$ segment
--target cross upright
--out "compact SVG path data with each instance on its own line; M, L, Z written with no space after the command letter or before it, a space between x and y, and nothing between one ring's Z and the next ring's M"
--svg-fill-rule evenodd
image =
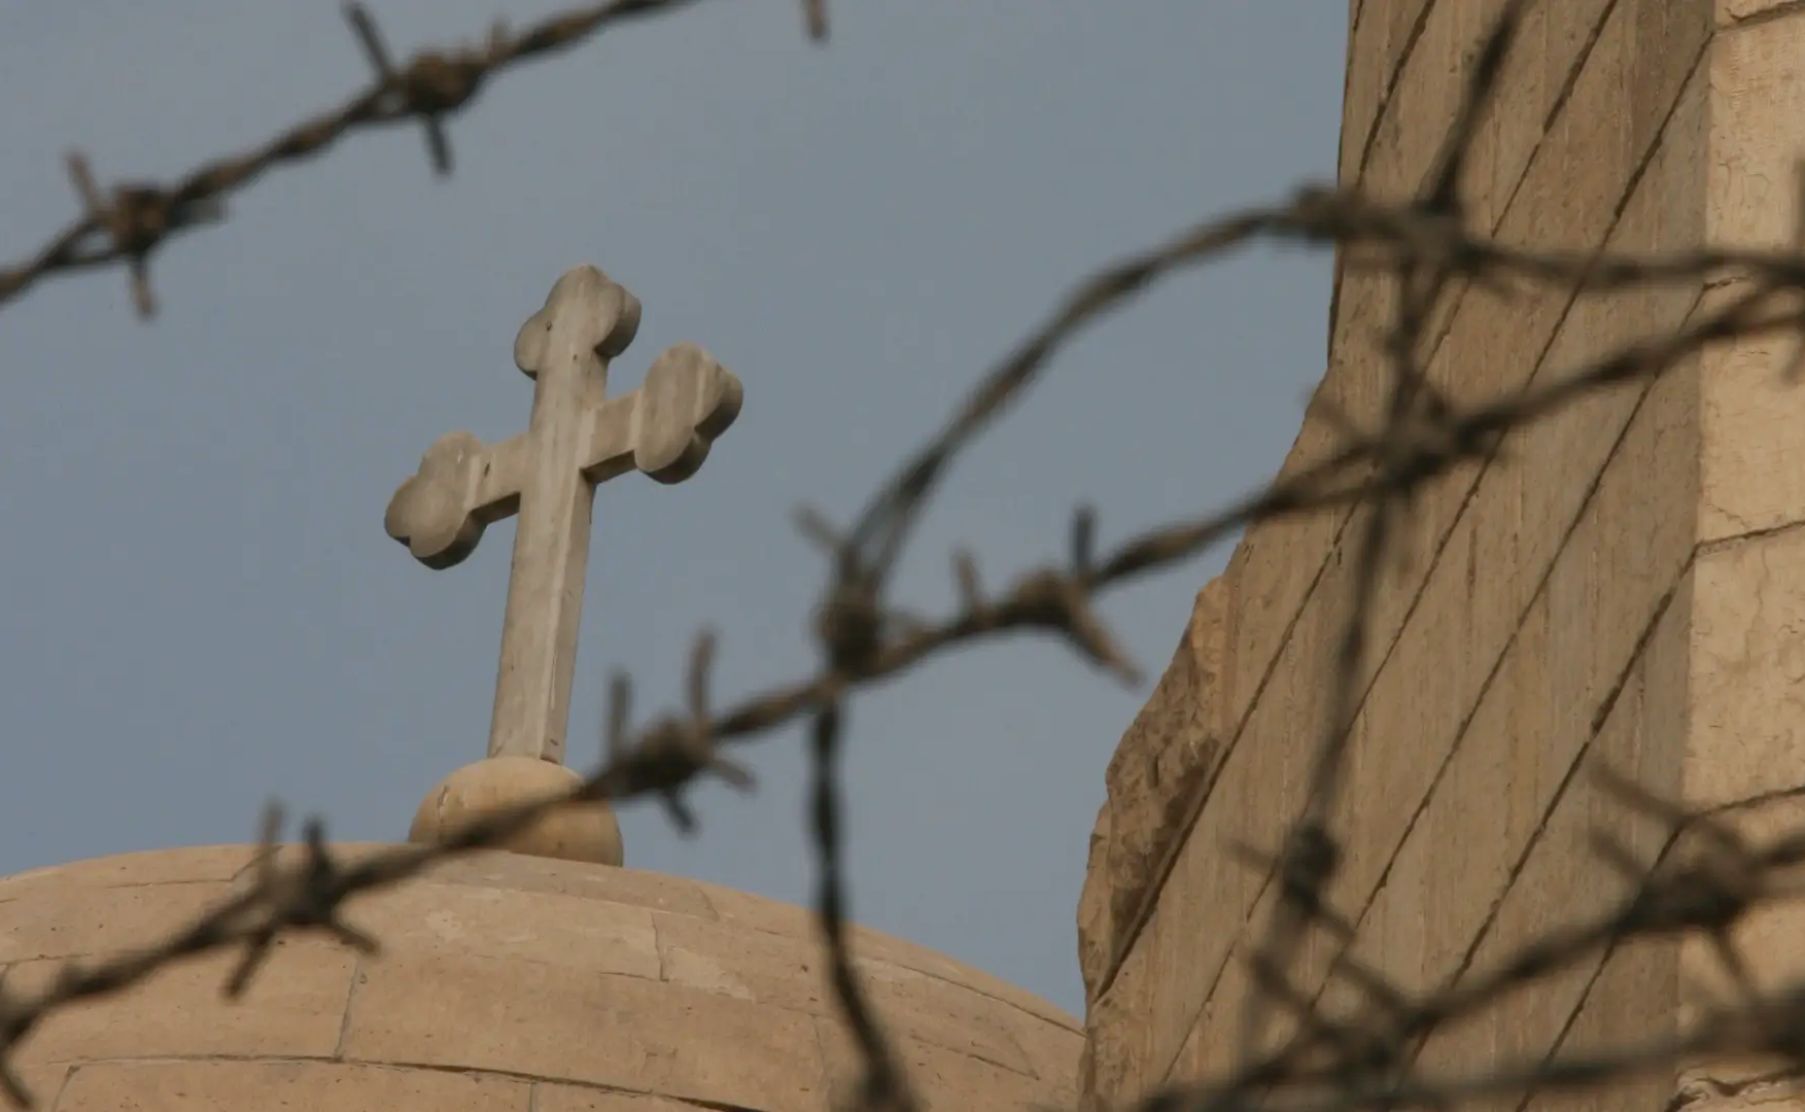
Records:
M633 469L669 484L690 477L739 412L743 390L738 380L697 345L682 342L656 358L639 390L612 398L605 397L608 362L630 345L640 321L640 304L632 294L594 267L581 266L562 274L539 310L520 329L513 349L517 367L536 383L528 431L498 444L485 445L467 431L448 433L429 447L416 474L401 485L386 509L385 530L429 568L450 568L473 552L487 524L518 514L488 756L524 756L562 763L596 484Z

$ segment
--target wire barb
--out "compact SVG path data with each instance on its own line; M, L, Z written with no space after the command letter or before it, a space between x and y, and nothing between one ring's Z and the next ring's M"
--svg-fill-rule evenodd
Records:
M474 93L479 77L471 72L447 79L448 69L440 59L431 79L423 78L418 62L405 75L396 73L379 29L364 4L352 0L344 5L344 14L384 90L392 90L405 102L414 102L424 130L430 159L435 173L441 177L448 177L453 167L449 139L443 124L443 113L458 107ZM408 89L409 81L419 83L419 88ZM501 33L499 28L491 37L492 44Z
M808 34L811 40L818 43L825 42L829 33L827 0L803 0L803 4Z

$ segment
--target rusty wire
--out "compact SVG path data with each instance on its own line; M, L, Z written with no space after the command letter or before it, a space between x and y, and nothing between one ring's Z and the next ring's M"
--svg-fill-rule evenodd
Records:
M148 318L157 308L148 277L151 254L178 235L225 218L225 200L271 169L317 156L354 131L412 120L423 125L433 170L448 175L453 159L445 120L466 108L491 78L508 69L571 49L608 27L631 19L691 6L697 0L608 0L565 10L511 33L499 20L481 43L442 50L424 49L395 65L371 13L359 2L345 4L346 18L373 71L372 82L336 107L310 117L253 148L206 163L167 185L133 181L104 192L94 180L84 155L70 154L68 169L83 212L28 258L0 267L0 307L46 277L116 264L128 266L137 312ZM826 39L827 0L803 0L809 33L816 40Z

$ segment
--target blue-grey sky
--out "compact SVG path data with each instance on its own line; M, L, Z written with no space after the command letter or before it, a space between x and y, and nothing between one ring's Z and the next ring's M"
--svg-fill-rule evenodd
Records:
M614 364L613 389L632 388L653 354L679 339L701 342L745 382L744 412L695 480L669 488L627 475L599 492L571 735L573 763L594 763L607 671L630 667L642 713L679 699L686 651L700 624L718 627L720 703L813 668L806 616L824 580L822 560L788 524L803 500L841 520L1080 275L1204 216L1332 176L1345 46L1345 5L1321 0L836 1L830 45L807 44L795 0L721 0L605 33L573 53L503 75L450 125L458 172L435 180L416 127L360 133L322 159L277 172L231 200L228 223L180 239L154 260L162 315L138 323L120 270L55 279L0 310L0 703L8 731L0 787L0 871L134 849L249 840L266 797L324 816L337 839L398 839L427 788L484 750L513 528L498 525L464 566L431 573L382 532L383 506L435 437L458 428L497 440L524 428L532 388L511 363L513 334L565 267L591 261L634 290L646 307L637 343ZM914 540L894 600L930 614L954 605L949 553L969 545L991 584L1063 551L1072 506L1098 504L1101 542L1214 506L1260 482L1281 462L1324 358L1329 256L1260 250L1163 285L1062 352L1041 385L957 465ZM1108 756L1149 689L1124 690L1053 641L1023 636L943 656L854 700L846 762L854 916L976 964L1079 1011L1073 913ZM87 0L0 8L0 259L22 257L75 212L62 153L80 146L103 178L166 179L334 103L369 77L335 2ZM701 789L702 833L683 841L654 805L623 810L629 862L800 902L811 895L802 736L791 728L741 751L760 779L753 796ZM1153 676L1172 654L1194 592L1227 558L1226 548L1108 597L1104 612ZM482 35L499 11L493 0L374 2L395 52ZM508 6L517 24L556 8L537 0Z

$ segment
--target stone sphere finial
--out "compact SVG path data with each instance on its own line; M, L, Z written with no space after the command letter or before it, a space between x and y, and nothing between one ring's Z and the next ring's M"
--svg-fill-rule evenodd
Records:
M583 778L568 767L535 757L504 755L486 758L456 770L434 787L422 802L409 829L409 841L433 845L472 820L504 808L573 790ZM495 848L526 855L620 866L625 858L618 823L605 801L559 806Z

